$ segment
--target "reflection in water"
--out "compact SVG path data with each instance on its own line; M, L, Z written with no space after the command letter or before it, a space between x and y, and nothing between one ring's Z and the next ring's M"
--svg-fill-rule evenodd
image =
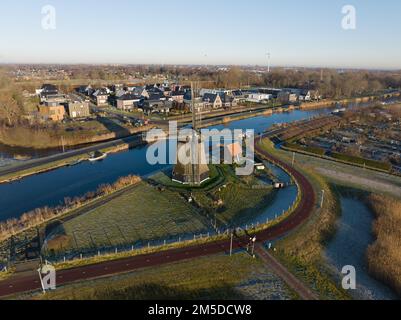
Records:
M359 200L341 197L341 201L342 215L339 222L338 231L327 247L326 254L330 263L334 266L335 270L339 274L344 266L351 265L356 268L357 275L357 290L349 292L357 299L361 299L365 300L369 299L380 300L397 299L397 296L389 288L372 278L368 273L366 262L366 251L369 245L375 241L372 232L373 215L365 205ZM340 274L338 281L340 281Z

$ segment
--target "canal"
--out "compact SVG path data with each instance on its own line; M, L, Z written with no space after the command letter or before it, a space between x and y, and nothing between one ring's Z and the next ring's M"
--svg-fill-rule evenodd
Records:
M143 176L164 168L166 166L160 165L152 166L147 163L146 158L147 146L133 149L128 151L110 155L103 161L94 163L84 162L75 166L62 168L41 174L28 177L16 182L0 185L0 221L20 217L23 213L28 212L37 208L47 206L52 207L63 203L65 198L79 196L97 189L99 185L114 182L119 178L130 174ZM330 113L330 109L321 109L306 111L297 110L290 113L273 114L272 116L262 116L236 121L223 125L212 127L219 129L227 128L232 129L254 129L256 133L262 132L275 124L292 122L305 119L322 114ZM280 209L286 206L283 204L276 208ZM287 191L292 194L297 192Z

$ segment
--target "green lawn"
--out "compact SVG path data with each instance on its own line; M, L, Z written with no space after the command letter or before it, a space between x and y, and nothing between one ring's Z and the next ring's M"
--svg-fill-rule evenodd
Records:
M203 193L196 193L195 196L196 201L212 212L216 209L216 215L219 220L225 223L231 223L238 224L245 223L254 217L258 216L264 209L268 207L276 193L273 189L253 189L237 182L238 183L229 183L225 186L207 194ZM222 200L222 204L216 208L214 202L218 199Z
M56 229L58 237L51 242L49 246L55 250L84 249L125 244L134 244L139 241L147 242L154 239L166 239L187 233L198 233L206 229L201 219L193 207L189 204L177 193L166 190L161 192L145 183L141 183L133 191L118 198L94 210L65 222Z
M259 214L269 205L276 194L272 187L266 186L266 188L251 188L254 186L261 187L261 181L253 175L245 177L239 177L235 175L234 167L226 165L220 165L218 166L210 166L211 174L211 179L203 184L200 188L192 188L192 194L196 202L207 212L213 215L215 214L221 223L228 224L232 223L237 224L245 223ZM172 182L170 178L164 173L160 173L151 178L155 181L168 187L173 190L178 189L189 190L187 186ZM221 204L215 205L217 200L222 200Z

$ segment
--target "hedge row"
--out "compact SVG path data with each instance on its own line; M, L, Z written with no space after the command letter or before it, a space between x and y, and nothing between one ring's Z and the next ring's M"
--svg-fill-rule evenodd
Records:
M312 147L310 146L304 147L294 143L290 143L286 142L284 146L291 149L310 153L319 155L320 156L324 156L326 152L325 149L317 147Z
M353 163L364 166L378 169L382 170L389 171L393 168L390 164L373 160L358 157L337 153L333 152L329 155L333 158L344 161Z

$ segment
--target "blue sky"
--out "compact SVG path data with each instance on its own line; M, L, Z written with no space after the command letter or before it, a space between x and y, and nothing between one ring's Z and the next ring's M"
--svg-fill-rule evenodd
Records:
M399 16L401 9L401 1L397 0L245 0L154 0L150 1L126 0L105 1L101 0L20 0L3 2L0 16L0 63L18 62L43 63L138 63L185 64L266 64L266 52L271 52L272 64L276 66L313 66L379 68L401 68L401 20ZM341 8L348 4L356 6L357 30L342 30L341 23L343 16ZM50 4L56 8L56 29L46 31L41 28L42 6Z

